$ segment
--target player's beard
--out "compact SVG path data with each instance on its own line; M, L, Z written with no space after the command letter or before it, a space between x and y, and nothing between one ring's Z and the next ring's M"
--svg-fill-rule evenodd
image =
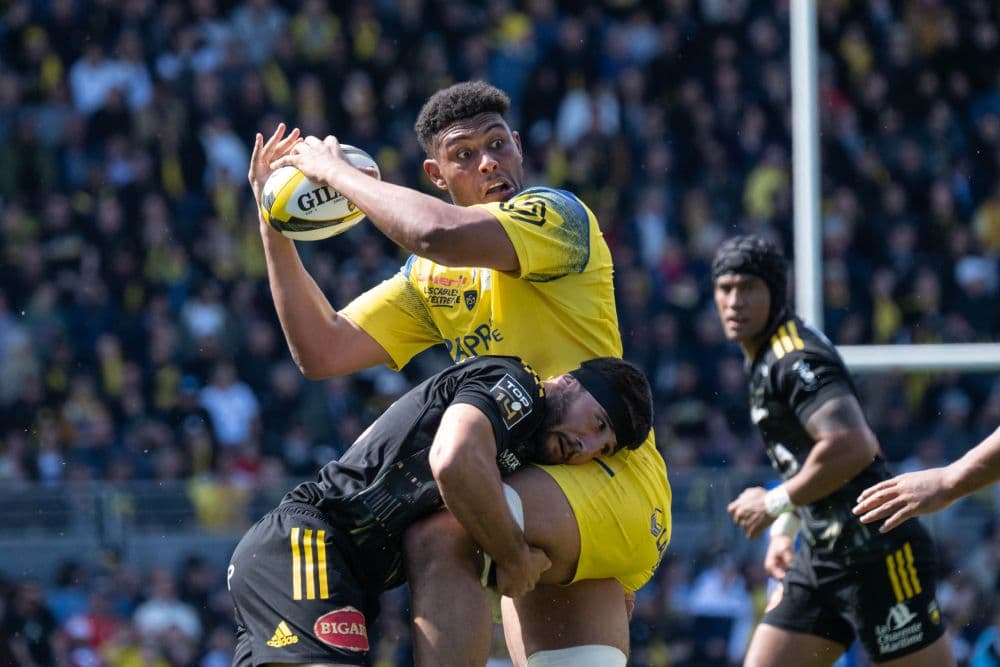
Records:
M571 397L571 392L565 391L547 393L545 397L545 414L541 426L536 430L532 445L531 461L545 463L557 463L561 462L552 458L546 448L546 442L551 432L564 421Z

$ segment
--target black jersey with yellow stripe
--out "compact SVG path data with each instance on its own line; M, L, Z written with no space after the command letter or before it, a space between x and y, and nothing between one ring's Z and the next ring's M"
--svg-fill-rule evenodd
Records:
M514 472L528 462L535 432L544 420L544 389L536 372L517 357L482 356L445 369L414 388L395 402L366 430L341 458L323 466L316 481L302 483L285 496L284 502L308 503L320 509L330 524L349 533L356 551L354 561L364 563L364 572L355 573L368 585L389 588L402 583L401 539L406 527L421 517L443 508L443 502L429 464L429 452L446 408L456 403L467 403L479 408L492 424L497 450L497 465L503 475Z
M780 319L748 368L750 414L762 437L772 464L784 480L798 473L814 444L804 425L813 413L829 399L848 394L858 396L856 388L838 352L824 335L796 316ZM880 534L873 528L860 523L850 510L862 490L890 476L883 459L878 455L867 468L830 495L799 510L803 520L803 534L815 550L853 550L876 546Z

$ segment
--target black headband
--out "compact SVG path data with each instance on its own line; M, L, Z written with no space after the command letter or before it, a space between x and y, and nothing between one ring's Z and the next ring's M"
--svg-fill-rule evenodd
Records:
M626 403L612 385L601 373L585 367L580 367L569 373L589 392L606 411L619 448L633 448L640 443L634 442L635 434L629 419Z

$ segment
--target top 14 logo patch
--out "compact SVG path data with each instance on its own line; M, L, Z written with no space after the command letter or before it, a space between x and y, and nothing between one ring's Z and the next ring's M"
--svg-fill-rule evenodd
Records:
M532 412L533 404L531 396L517 380L509 374L505 374L489 391L499 406L505 426L510 430Z

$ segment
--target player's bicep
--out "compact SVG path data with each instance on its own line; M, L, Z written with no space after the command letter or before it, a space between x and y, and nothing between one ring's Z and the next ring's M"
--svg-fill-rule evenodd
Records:
M496 441L493 424L482 409L470 403L454 403L445 410L433 441L430 453L431 469L437 472L449 466L461 465L471 457L480 458L485 457L492 461L496 454Z
M841 394L829 398L821 403L810 415L806 420L804 426L807 431L814 440L828 439L832 436L853 432L866 432L870 430L857 399L852 394Z

